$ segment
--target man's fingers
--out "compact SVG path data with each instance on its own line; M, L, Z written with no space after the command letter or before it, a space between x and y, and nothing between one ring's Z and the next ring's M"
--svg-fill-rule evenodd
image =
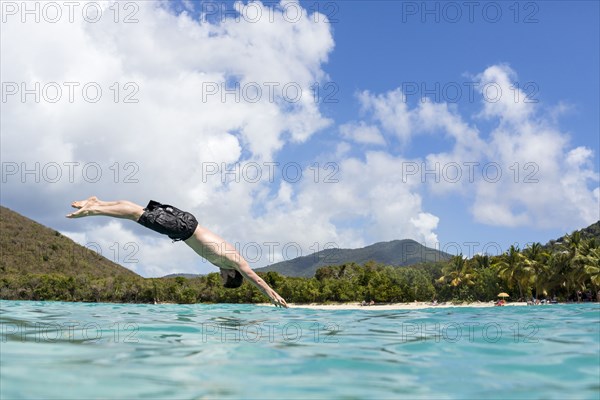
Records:
M282 298L277 300L277 304L278 306L283 308L287 308L288 306L285 300Z
M275 296L270 298L271 302L277 307L288 308L288 306L286 302L282 297L278 296Z

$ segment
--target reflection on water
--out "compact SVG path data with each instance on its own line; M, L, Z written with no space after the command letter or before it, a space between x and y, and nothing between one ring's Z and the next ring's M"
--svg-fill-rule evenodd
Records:
M0 317L2 329L0 398L283 398L545 398L598 398L600 367L600 307L596 304L529 307L427 309L411 311L281 309L248 305L138 305L1 301Z

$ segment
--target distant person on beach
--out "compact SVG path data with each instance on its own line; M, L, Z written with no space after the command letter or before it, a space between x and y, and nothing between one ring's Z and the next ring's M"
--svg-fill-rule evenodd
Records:
M105 216L131 220L159 233L167 235L174 241L183 241L198 254L220 268L220 272L225 288L235 288L241 286L244 277L266 295L274 305L280 307L288 307L286 301L252 270L249 265L236 250L233 246L220 237L206 228L199 225L195 217L191 214L170 205L162 204L151 200L145 208L128 201L102 201L95 197L91 197L86 200L72 202L71 206L79 210L67 215L67 218L77 218L91 216Z

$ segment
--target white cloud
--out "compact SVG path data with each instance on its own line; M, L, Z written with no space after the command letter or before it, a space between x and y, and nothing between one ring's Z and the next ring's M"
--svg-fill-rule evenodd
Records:
M406 97L399 88L380 95L373 95L368 91L361 92L358 96L361 106L363 112L368 112L372 113L374 118L381 124L384 129L395 135L404 142L409 140L414 128L406 101Z
M559 129L556 122L558 110L566 110L563 103L547 112L527 97L516 84L517 74L507 65L494 65L475 76L479 88L482 107L478 114L463 116L457 106L427 100L411 108L406 103L406 98L399 88L383 94L372 94L365 90L358 95L366 120L399 138L400 144L405 145L417 135L426 134L438 142L441 136L453 143L448 150L426 153L421 160L406 161L402 173L413 179L420 179L423 187L415 187L415 193L437 196L452 192L460 193L472 203L471 210L476 221L484 224L504 226L533 226L547 228L575 229L597 221L600 216L597 194L598 173L592 165L593 151L585 147L571 148L569 135ZM480 132L476 124L483 119L493 128L488 132ZM366 124L362 120L354 125Z
M476 220L493 225L551 227L566 229L575 229L599 220L600 212L590 185L598 183L598 172L594 170L590 159L594 153L591 149L583 147L571 149L569 135L558 128L555 122L556 115L552 112L545 114L537 104L530 103L521 92L517 101L510 95L493 104L483 97L483 117L498 124L492 129L486 150L488 163L495 162L501 168L502 176L498 179L482 179L476 183L473 210ZM491 66L479 75L485 82L500 87L503 93L509 93L517 74L507 66Z
M514 83L516 80L516 72L507 65L501 64L489 67L479 74L474 77L474 81L479 83L478 88L482 97L484 106L481 115L488 118L500 118L501 122L520 123L524 122L533 115L535 103L530 99L528 99L525 92Z
M358 123L350 123L344 124L339 127L339 131L343 137L354 141L358 143L380 145L385 145L385 141L379 130L376 126L365 124L363 120Z
M272 237L281 237L283 241L295 241L301 244L303 248L308 248L315 242L322 244L332 242L343 248L364 246L374 242L392 240L402 238L411 238L423 242L435 242L438 237L433 233L438 223L437 217L423 212L421 196L416 191L417 181L405 180L398 172L406 160L400 157L395 157L384 151L366 152L364 160L349 156L339 161L339 172L336 176L337 182L326 183L307 180L297 187L297 195L294 201L285 208L271 208L257 225L274 230L280 224L287 224L294 228L288 231L272 232ZM307 235L299 235L299 232L307 232Z
M423 238L426 245L431 246L438 242L437 237L438 236L433 233L437 227L439 220L439 218L429 213L420 212L416 218L411 218L410 220L413 225L417 228L420 234Z

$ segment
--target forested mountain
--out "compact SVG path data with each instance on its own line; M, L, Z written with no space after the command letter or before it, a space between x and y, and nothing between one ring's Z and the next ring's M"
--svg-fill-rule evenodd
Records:
M312 254L273 264L266 267L256 269L257 272L264 272L275 271L285 276L296 277L310 277L314 276L318 268L330 265L337 265L349 263L362 264L370 261L393 266L405 266L428 262L446 261L450 259L451 255L438 250L426 247L413 240L396 240L387 242L379 242L359 249L326 249Z
M574 232L573 233L579 236L581 240L587 240L591 239L600 242L600 221L598 221L587 227ZM550 251L558 249L561 245L565 243L565 240L568 240L571 235L568 234L554 240L551 240L543 246L546 250L550 250Z

